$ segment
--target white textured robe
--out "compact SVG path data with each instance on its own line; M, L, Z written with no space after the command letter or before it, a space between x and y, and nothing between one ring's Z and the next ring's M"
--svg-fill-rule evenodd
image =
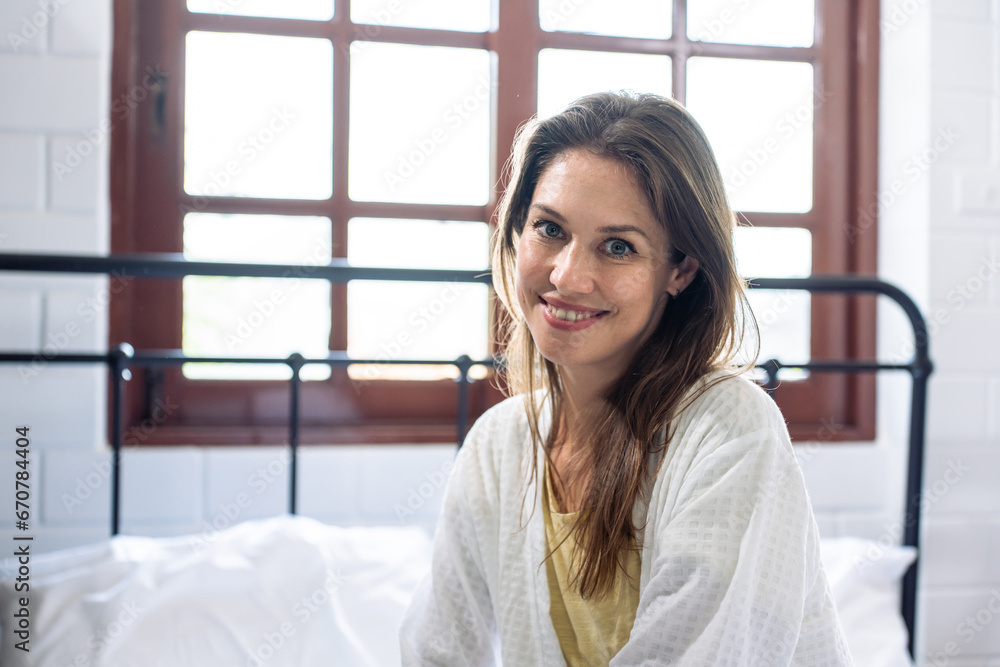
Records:
M672 442L663 455L648 504L639 500L635 511L642 533L640 596L636 619L628 642L609 664L711 666L852 665L820 558L818 529L783 418L775 404L759 387L743 377L729 377L708 390L680 415ZM400 638L403 665L458 665L556 666L565 664L550 617L540 485L531 479L522 512L523 480L529 468L531 447L523 394L503 401L483 414L470 430L449 478L435 538L432 571L418 588L403 621ZM551 424L551 402L544 401L540 426L543 439ZM544 463L539 450L538 471Z

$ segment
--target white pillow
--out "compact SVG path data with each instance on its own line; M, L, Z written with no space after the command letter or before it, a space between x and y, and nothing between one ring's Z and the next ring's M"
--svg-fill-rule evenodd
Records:
M832 591L840 620L856 665L860 667L912 667L913 663L907 650L908 633L900 613L900 580L916 556L916 548L907 546L882 546L875 542L852 537L821 539L821 556Z
M246 522L212 535L160 539L120 536L95 545L32 557L29 614L31 618L29 654L15 648L9 623L23 594L14 590L15 579L8 577L0 584L0 664L9 667L86 665L200 667L371 665L399 664L398 626L414 588L430 566L430 540L420 528L337 528L299 516ZM3 565L8 572L17 565L9 559Z

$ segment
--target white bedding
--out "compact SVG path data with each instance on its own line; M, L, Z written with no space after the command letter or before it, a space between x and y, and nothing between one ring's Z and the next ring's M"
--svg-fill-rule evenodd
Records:
M913 667L907 649L908 633L900 613L900 579L916 557L916 549L912 547L883 546L877 543L852 537L821 540L821 555L842 624L857 667Z
M376 666L399 664L396 629L414 586L429 566L430 539L419 528L336 528L307 518L288 516L244 523L212 535L163 539L119 537L91 546L35 557L31 561L30 653L15 649L9 624L17 596L8 577L0 588L0 664L10 667L28 665L57 667L99 665L122 667L194 667L350 665Z
M430 563L430 539L418 528L336 528L307 518L286 516L244 523L213 535L172 538L118 537L93 545L31 558L30 653L15 649L11 623L21 593L14 591L15 579L8 575L0 583L0 664L6 667L33 666L195 667L399 665L398 626L407 602ZM861 667L907 667L906 632L898 613L898 579L915 556L911 548L883 547L862 540L843 538L823 541L823 560L855 662ZM4 573L17 570L10 558L3 565Z

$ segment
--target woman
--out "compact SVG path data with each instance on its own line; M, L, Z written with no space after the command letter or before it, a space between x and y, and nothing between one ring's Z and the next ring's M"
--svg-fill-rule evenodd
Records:
M743 665L851 665L819 555L818 530L782 416L767 395L749 380L728 369L742 342L745 286L736 269L732 240L734 222L717 163L702 129L679 103L656 96L606 93L584 97L553 118L527 123L515 142L510 182L501 202L492 258L494 284L510 318L505 348L511 397L487 411L472 427L449 478L435 540L432 572L419 588L402 624L401 649L405 665Z

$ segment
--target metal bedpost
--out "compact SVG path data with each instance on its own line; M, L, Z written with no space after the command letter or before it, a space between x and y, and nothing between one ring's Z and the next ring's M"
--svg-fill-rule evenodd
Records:
M907 503L905 513L904 544L916 546L918 550L916 558L904 575L901 593L901 612L909 634L908 649L911 656L915 657L915 617L918 566L920 558L919 550L921 498L923 463L922 459L925 422L924 415L928 377L928 372L923 368L915 368L912 372L911 419L907 484Z
M927 384L933 367L929 359L928 338L925 322L918 312L912 314L908 311L914 328L915 350L911 373L912 383L907 470L907 492L903 544L917 547L917 556L904 576L901 589L901 612L909 634L908 649L911 656L915 658L915 640L916 636L915 619L918 567L921 556L919 547L925 437Z
M111 493L112 497L111 518L111 531L112 537L119 534L120 482L120 463L123 422L124 383L131 378L128 360L134 356L134 349L127 343L122 343L109 356L109 370L112 376L112 405L111 444L112 448L111 461Z
M300 373L305 358L300 353L293 353L288 358L287 362L293 372L290 381L289 446L290 450L289 473L289 513L295 515L297 511L297 452L299 441L299 426L300 412L299 397L301 380Z
M896 368L905 368L912 376L912 385L907 464L907 485L904 503L904 529L903 544L918 548L917 557L902 579L900 609L909 634L908 649L911 657L915 658L915 621L917 598L917 575L920 556L919 549L923 468L925 437L927 382L934 368L929 356L929 339L925 320L913 299L896 286L876 278L845 276L813 276L805 279L751 279L750 287L769 289L806 289L812 292L841 292L848 295L869 292L885 295L897 303L909 319L914 335L915 350L913 359L907 364ZM875 370L887 367L883 365L876 365ZM810 364L803 364L801 368L808 368Z
M879 291L896 301L910 320L914 336L914 354L909 370L912 380L907 470L907 484L904 513L904 545L915 546L918 555L902 579L900 609L909 634L908 649L911 657L915 659L915 617L917 601L917 585L918 567L921 556L919 545L925 438L927 384L934 367L929 356L929 336L924 318L916 304L911 297L896 286L882 282Z
M468 372L472 364L471 358L467 355L463 354L455 362L459 370L457 406L457 445L460 449L464 441L466 431L468 403Z

